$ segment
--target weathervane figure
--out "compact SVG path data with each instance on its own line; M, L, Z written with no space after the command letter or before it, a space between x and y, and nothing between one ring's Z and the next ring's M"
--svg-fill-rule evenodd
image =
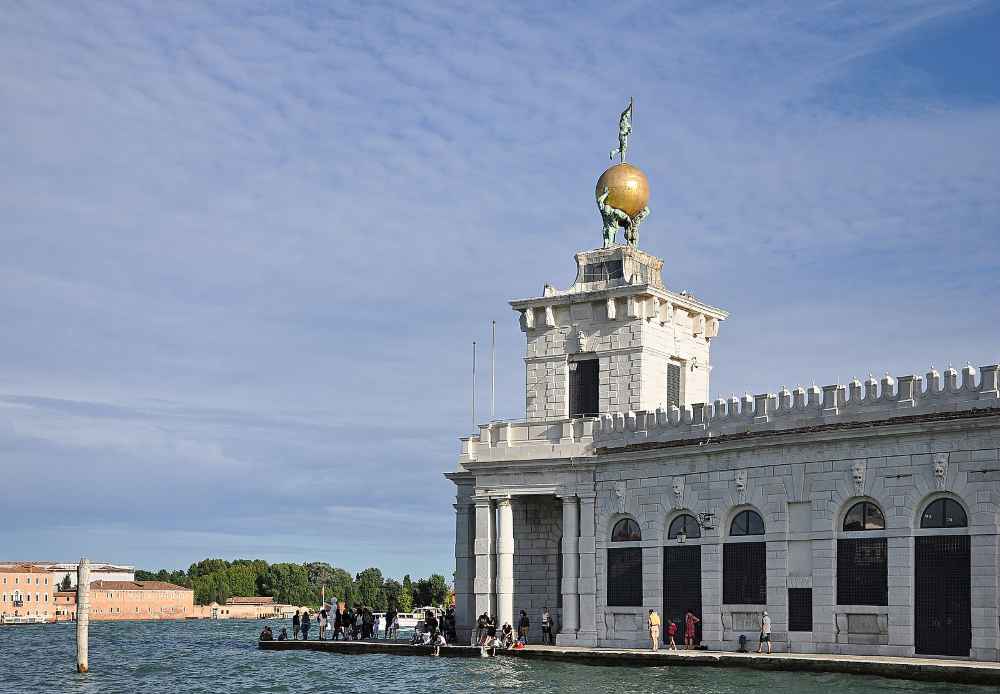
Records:
M618 139L619 143L619 147L610 151L609 158L613 160L616 154L619 154L620 162L624 164L628 147L628 141L632 128L633 98L630 97L629 105L621 114L620 118Z

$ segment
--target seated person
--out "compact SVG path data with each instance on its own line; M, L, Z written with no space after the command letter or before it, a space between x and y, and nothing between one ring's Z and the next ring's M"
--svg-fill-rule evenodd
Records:
M509 649L513 645L514 639L511 624L506 623L502 626L500 638L500 646L505 649Z
M273 641L273 634L269 626L265 626L261 633L259 637L261 641Z
M287 629L286 628L282 628L277 639L279 641L284 641L288 639Z

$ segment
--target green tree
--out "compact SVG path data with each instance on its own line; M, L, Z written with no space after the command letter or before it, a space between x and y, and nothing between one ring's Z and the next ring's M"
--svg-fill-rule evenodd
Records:
M402 590L402 585L397 581L393 579L386 579L383 584L383 593L385 597L386 607L388 609L395 607L399 611L400 597Z
M189 566L188 575L191 579L217 572L223 571L230 566L228 561L221 559L205 559Z
M408 574L404 576L402 583L401 591L399 595L399 610L405 613L412 612L414 600L412 580Z
M69 573L66 573L59 585L59 590L64 591L70 591L72 586L71 578Z
M271 564L266 571L258 576L257 585L258 595L275 597L275 602L296 605L314 605L312 590L309 581L308 574L304 566L290 563Z
M438 574L433 574L426 579L419 579L414 586L414 600L417 604L417 607L432 606L440 606L445 605L448 597L448 586L443 576Z
M383 578L380 570L376 568L367 568L358 574L355 580L356 600L376 611L384 611L386 607L383 589Z

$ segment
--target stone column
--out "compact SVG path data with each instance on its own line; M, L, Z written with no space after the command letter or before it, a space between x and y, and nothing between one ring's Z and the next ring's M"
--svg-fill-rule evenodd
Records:
M576 642L576 632L579 627L579 553L579 504L576 495L566 495L562 497L562 584L560 588L562 596L562 606L561 627L556 639L559 644L571 644Z
M475 575L473 583L475 598L475 617L484 613L491 615L495 613L495 531L494 510L490 499L477 496L474 500L475 514L475 538L474 542L475 562Z
M497 605L497 626L507 623L516 628L513 617L513 591L514 587L513 566L514 537L513 530L513 515L510 497L497 500L497 578L496 583Z
M467 498L454 505L456 513L456 532L454 585L456 600L456 633L459 643L469 643L477 615L473 612L475 608L475 590L474 581L476 570L476 559L474 545L474 505Z
M596 520L596 495L593 491L579 494L580 502L579 570L578 590L580 609L579 629L577 633L577 645L597 646L597 628L596 623L597 611L596 600L597 576L595 526Z

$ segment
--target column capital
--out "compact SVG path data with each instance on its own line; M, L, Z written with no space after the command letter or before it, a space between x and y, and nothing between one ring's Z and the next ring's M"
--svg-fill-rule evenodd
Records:
M491 498L487 496L475 496L470 498L474 506L479 507L490 506L492 502Z
M582 501L593 501L597 498L597 493L593 491L581 491L576 494Z
M494 499L498 508L506 508L510 506L512 500L510 496L505 496Z

